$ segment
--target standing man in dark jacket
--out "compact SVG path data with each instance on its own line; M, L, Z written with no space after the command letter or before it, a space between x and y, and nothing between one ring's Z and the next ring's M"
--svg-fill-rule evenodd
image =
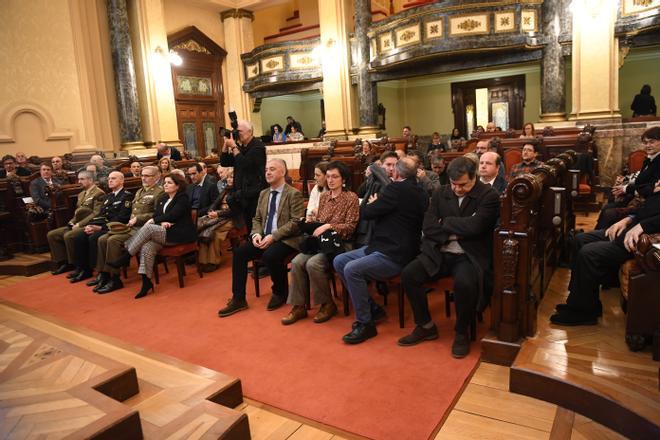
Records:
M256 212L260 192L268 186L265 179L266 151L265 146L261 140L254 137L252 124L248 121L240 120L238 124L239 141L241 145L240 149L233 138L226 139L220 159L221 167L234 167L234 198L241 204L242 212L248 231L252 231L252 220Z
M487 303L484 299L492 274L492 240L493 230L499 216L499 195L490 185L482 183L477 176L477 167L475 162L465 156L454 159L448 166L449 185L443 186L434 192L430 206L425 216L423 228L424 236L421 246L421 254L403 269L401 279L412 308L416 325L413 332L399 340L399 345L406 346L437 338L437 329L430 316L424 283L447 276L453 276L455 301L457 318L455 326L456 335L452 348L452 355L458 359L468 355L470 342L467 334L470 322L474 315L481 297L480 305Z
M212 181L210 176L207 175L200 163L195 163L189 167L188 172L191 182L191 184L186 187L187 193L191 203L192 209L196 210L197 219L207 214L210 207L217 198L219 194L216 182Z
M349 292L355 311L356 319L352 331L343 337L344 343L357 344L377 335L372 311L374 303L369 294L367 287L367 280L385 280L399 274L405 265L418 254L423 216L428 204L428 197L423 189L418 185L416 177L417 167L414 159L405 157L398 161L395 168L394 182L386 186L381 193L372 195L368 203L361 211L361 216L369 220L375 220L374 228L369 244L336 257L333 264L335 269Z

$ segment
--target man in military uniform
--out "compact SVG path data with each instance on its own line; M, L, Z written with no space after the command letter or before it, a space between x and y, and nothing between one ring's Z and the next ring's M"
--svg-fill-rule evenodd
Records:
M133 200L131 217L126 225L115 223L111 224L109 232L98 239L97 269L100 276L86 284L94 287L93 291L102 294L108 293L124 287L120 277L120 271L106 264L106 261L112 261L117 259L123 254L124 244L130 237L134 235L141 226L153 217L157 200L163 193L163 188L157 185L160 175L158 168L154 166L146 166L141 171L143 187L138 190Z
M97 252L97 240L108 231L107 223L112 222L127 223L130 217L133 194L123 188L124 178L123 174L118 171L112 171L108 177L108 186L111 192L106 197L99 216L91 220L83 230L85 234L79 234L74 238L75 254L75 262L78 274L70 279L71 283L76 283L92 277L92 268L95 267Z
M50 231L47 235L53 261L57 264L57 269L51 272L55 276L74 269L74 240L77 235L84 234L83 229L92 219L98 215L101 209L105 195L103 191L94 184L94 178L93 173L86 171L82 171L78 173L78 180L83 189L79 194L74 215L67 225Z

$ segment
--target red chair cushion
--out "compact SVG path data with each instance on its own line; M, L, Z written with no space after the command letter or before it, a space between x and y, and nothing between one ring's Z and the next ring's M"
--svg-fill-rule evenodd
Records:
M174 257L182 255L199 250L196 242L191 242L193 243L188 243L171 245L167 245L159 251L158 255Z
M578 193L581 194L591 194L591 186L587 184L580 183L578 187Z

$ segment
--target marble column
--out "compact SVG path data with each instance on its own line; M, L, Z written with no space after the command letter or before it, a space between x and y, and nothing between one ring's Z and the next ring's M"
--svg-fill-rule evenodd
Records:
M561 15L565 13L564 0L544 1L542 8L542 14L545 45L543 53L541 76L541 121L546 122L562 121L566 119L565 100L565 64L559 39L561 32Z
M618 96L619 90L619 63L618 40L613 32L617 16L617 3L609 0L572 0L573 13L572 34L572 111L569 119L620 119Z
M377 125L377 88L375 83L371 81L371 76L369 72L370 54L369 38L367 33L372 21L371 6L371 0L355 0L354 4L355 12L355 36L357 44L357 58L358 92L360 135L374 137L379 135L379 129Z
M323 96L325 109L326 133L324 139L346 139L353 126L352 91L350 79L350 64L348 32L348 24L351 19L346 0L324 0L319 2L319 16L320 24L323 82Z
M255 15L251 12L243 9L230 9L220 13L220 17L223 24L225 39L225 47L227 51L226 62L226 80L227 84L226 93L228 107L226 111L236 110L238 118L251 121L254 127L254 133L258 135L262 133L260 113L252 112L252 102L248 93L244 92L242 88L245 81L245 75L243 62L241 58L241 54L249 52L254 48L254 40L252 24ZM225 114L227 127L231 123Z
M133 54L130 35L126 0L107 0L107 6L110 34L110 40L117 98L121 141L123 146L129 146L142 145L142 135L140 111Z

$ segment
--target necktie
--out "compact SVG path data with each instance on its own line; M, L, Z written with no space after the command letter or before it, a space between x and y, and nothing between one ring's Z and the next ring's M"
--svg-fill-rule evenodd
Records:
M273 223L276 209L277 209L276 203L277 199L277 191L271 191L271 198L268 213L266 226L264 231L265 235L269 235L272 231Z

